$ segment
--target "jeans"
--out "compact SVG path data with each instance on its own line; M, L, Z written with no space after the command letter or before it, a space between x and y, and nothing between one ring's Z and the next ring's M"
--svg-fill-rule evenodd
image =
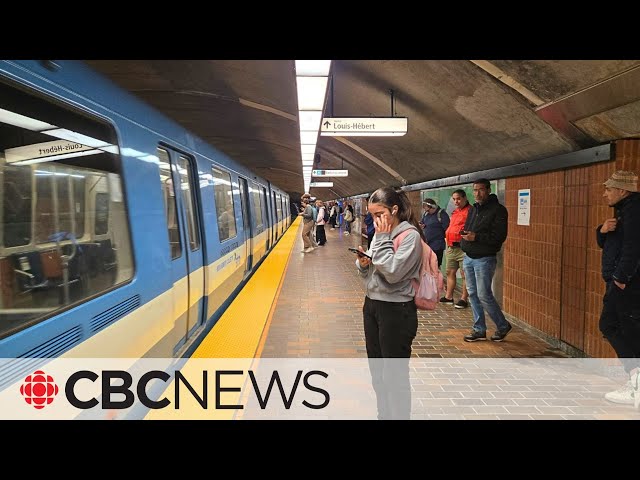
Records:
M473 314L474 321L473 330L480 333L486 333L485 309L493 321L496 325L498 331L503 331L507 328L509 324L504 315L492 292L492 280L496 270L497 260L495 256L489 256L476 259L465 256L463 262L463 269L465 274L466 286L469 296L469 301Z

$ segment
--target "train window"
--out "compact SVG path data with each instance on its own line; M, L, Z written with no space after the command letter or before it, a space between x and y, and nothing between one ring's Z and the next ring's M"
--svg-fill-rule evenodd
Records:
M263 219L261 199L259 190L256 185L256 188L251 188L251 192L253 197L254 211L254 216L256 223L256 227L260 229L263 225Z
M109 203L109 197L107 193L97 193L95 197L95 224L94 229L96 235L105 235L108 231Z
M168 238L170 247L171 257L173 259L179 258L182 254L180 234L178 223L177 210L174 185L171 173L171 164L168 152L158 147L157 152L159 159L160 180L163 193L164 204L168 230Z
M0 338L10 335L70 307L94 297L133 277L133 264L127 214L122 192L121 165L115 131L111 126L84 113L0 81L0 232Z
M196 216L195 191L192 184L194 176L191 162L187 158L180 156L178 160L178 170L180 178L182 198L186 213L188 225L189 243L192 251L200 249L200 239L198 225Z
M230 174L214 167L212 168L214 183L214 191L219 237L221 242L237 235L235 213Z

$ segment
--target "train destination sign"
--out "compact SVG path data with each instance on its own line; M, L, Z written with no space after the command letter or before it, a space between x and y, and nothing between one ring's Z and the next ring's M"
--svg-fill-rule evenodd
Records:
M344 169L346 170L312 170L312 176L338 177L344 177L348 176L348 170Z
M402 136L407 133L408 125L408 117L344 117L342 118L323 118L321 125L321 136Z

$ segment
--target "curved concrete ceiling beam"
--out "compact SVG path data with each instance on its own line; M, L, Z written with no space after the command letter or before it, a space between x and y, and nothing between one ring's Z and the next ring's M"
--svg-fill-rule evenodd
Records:
M377 165L382 168L399 181L405 186L408 182L396 171L379 159L366 151L357 145L347 140L343 137L339 137L335 136L330 138L342 143L370 160Z
M510 76L508 75L495 65L488 61L480 60L469 60L474 64L504 84L516 91L529 101L533 106L537 107L545 103L541 98Z
M197 91L186 91L182 90L175 93L187 95L204 96L214 98L225 101L238 103L244 106L268 112L288 119L297 123L298 119L297 116L277 109L241 98L236 98L209 92Z

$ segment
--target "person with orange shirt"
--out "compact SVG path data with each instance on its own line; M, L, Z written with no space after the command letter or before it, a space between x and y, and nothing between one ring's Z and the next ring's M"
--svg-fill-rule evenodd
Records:
M453 293L457 282L456 278L456 274L459 268L463 281L461 299L453 305L459 309L468 308L468 293L466 287L462 265L464 257L464 253L460 246L461 237L460 233L463 229L469 212L471 208L464 190L458 189L453 192L452 199L457 208L451 214L449 227L445 231L447 268L447 284L445 296L440 299L440 303L450 304L454 304Z

